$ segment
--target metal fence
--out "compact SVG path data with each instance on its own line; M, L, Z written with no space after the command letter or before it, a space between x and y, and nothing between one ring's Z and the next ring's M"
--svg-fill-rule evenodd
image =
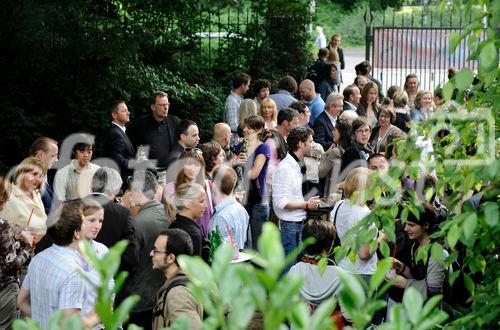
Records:
M454 33L460 33L473 19L473 13L465 17L463 11L455 12L451 10L440 13L437 9L426 7L414 7L398 12L393 10L384 12L382 24L372 27L367 23L367 54L372 65L372 75L381 81L384 92L392 85L404 86L405 76L411 73L416 73L420 81L420 88L433 91L438 85L443 85L447 80L447 69L453 66L457 68L468 67L473 70L477 69L477 62L469 60L469 49L467 43L463 40L453 53L450 47L450 36Z

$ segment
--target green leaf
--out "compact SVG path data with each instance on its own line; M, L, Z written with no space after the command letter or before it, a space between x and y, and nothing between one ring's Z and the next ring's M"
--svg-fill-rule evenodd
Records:
M392 267L392 261L390 258L386 258L378 262L376 271L375 272L371 277L369 285L370 291L370 293L374 292L381 284L383 282L385 277Z
M453 94L454 88L455 88L453 78L452 80L448 81L445 85L442 92L443 92L443 96L447 102L448 101L452 99L451 98Z
M417 325L419 320L419 315L422 308L423 303L423 299L420 293L413 287L410 287L405 290L403 298L403 306L404 304L406 314L413 325Z
M124 323L128 321L131 312L134 307L140 300L140 296L136 295L133 295L128 297L120 303L119 307L114 311L114 321L112 325L105 325L106 328L115 329L120 326Z
M462 68L456 75L454 78L455 80L455 85L457 89L464 90L470 88L474 78L473 72L468 68Z
M462 40L461 36L457 33L452 33L450 36L450 49L452 53L454 52Z
M336 305L336 301L334 298L330 298L320 304L320 305L316 310L312 318L312 322L310 324L308 328L306 324L306 329L331 329L332 325L332 319L330 316L333 310L335 310Z
M443 259L443 248L440 243L434 242L431 247L431 255L433 259L440 263L441 263Z
M326 257L322 257L319 261L317 265L320 275L323 275L326 270L327 265L328 263L328 259Z
M340 295L342 301L345 306L349 308L354 309L365 304L366 300L366 296L363 287L360 283L360 279L357 277L347 273L343 272L338 272L343 286Z
M474 295L475 287L475 285L473 281L469 275L465 273L464 274L464 283L467 289L471 295Z
M487 71L496 68L498 65L498 53L496 48L494 42L488 42L481 50L479 57L479 63L480 67Z
M459 227L455 224L449 229L447 236L448 245L452 248L454 248L459 238L461 232Z
M465 220L463 224L463 228L464 236L465 240L467 241L471 240L475 229L477 225L477 217L476 213L470 213Z
M379 248L381 252L384 257L389 257L390 255L390 249L386 241L382 240L379 245Z
M498 207L497 203L487 203L484 210L485 220L485 221L490 227L494 227L497 225L499 216Z
M427 300L427 301L423 307L421 312L420 314L422 319L426 317L432 313L438 305L440 301L441 301L443 296L441 295L436 295Z

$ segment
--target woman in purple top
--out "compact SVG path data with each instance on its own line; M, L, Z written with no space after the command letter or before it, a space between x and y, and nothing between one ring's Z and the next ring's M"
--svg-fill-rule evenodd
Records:
M250 225L252 237L252 242L254 249L257 245L257 242L262 230L263 223L269 219L269 200L268 192L266 188L266 179L269 160L271 156L271 152L268 144L262 142L267 139L267 132L265 129L265 122L263 118L259 116L251 116L245 119L244 135L248 143L248 160L246 166L246 177L248 181L248 188L247 209L250 215Z

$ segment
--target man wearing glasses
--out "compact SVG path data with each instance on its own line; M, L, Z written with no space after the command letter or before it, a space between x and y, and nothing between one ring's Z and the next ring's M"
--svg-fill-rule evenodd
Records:
M177 117L172 115L168 115L170 105L167 93L161 91L153 92L150 102L151 113L143 116L134 121L131 126L127 131L129 138L137 151L139 146L149 146L149 159L154 159L158 160L157 167L167 167L168 163L168 157L177 142L175 129L181 120Z
M189 320L189 329L197 329L201 328L203 315L203 310L201 305L192 295L190 291L186 286L188 281L186 276L179 266L177 259L180 255L193 256L193 245L190 236L184 231L180 229L168 229L159 234L150 253L152 260L152 268L161 271L166 279L156 296L156 302L153 312L153 329L162 329L170 326L178 317L183 316Z

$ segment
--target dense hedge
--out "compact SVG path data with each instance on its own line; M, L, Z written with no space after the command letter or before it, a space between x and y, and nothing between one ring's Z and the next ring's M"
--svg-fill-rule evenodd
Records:
M171 113L196 119L202 128L202 138L207 139L214 123L220 120L225 98L229 92L231 77L238 71L247 71L256 79L261 77L275 80L282 74L293 73L299 80L310 56L306 46L307 1L296 0L292 1L272 0L257 3L214 0L198 3L186 0L159 3L153 0L133 1L81 1L77 0L23 1L4 1L0 22L0 32L3 48L0 58L0 110L2 114L0 125L0 168L11 166L25 157L30 144L38 136L46 135L61 141L68 135L77 131L88 131L100 137L108 124L108 107L114 99L125 99L134 117L144 113L148 107L147 98L153 90L166 90L171 96ZM227 8L241 11L246 8L252 11L251 21L244 27L224 27L228 30L238 30L234 37L223 40L218 51L209 62L203 52L205 46L195 32L214 28L214 23L207 19L207 13L216 13ZM99 154L99 138L95 153Z

